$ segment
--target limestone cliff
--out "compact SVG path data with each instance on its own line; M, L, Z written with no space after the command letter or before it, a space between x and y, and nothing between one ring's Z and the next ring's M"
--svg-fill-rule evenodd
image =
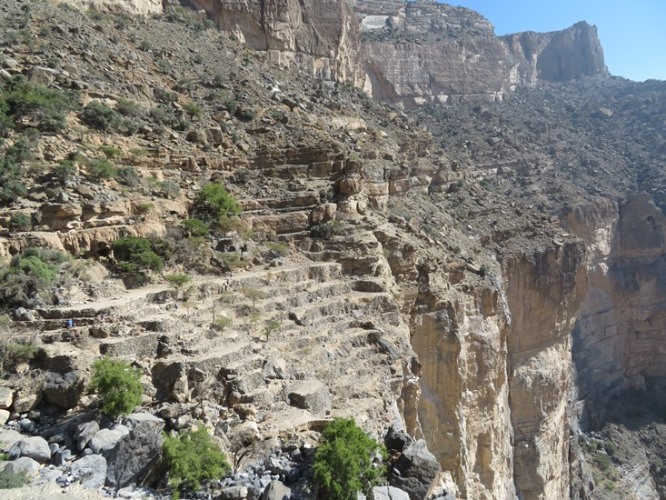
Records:
M266 51L272 60L284 66L298 65L323 78L346 81L357 85L363 80L359 54L360 45L358 24L348 1L320 0L313 2L305 2L294 0L191 0L191 4L206 11L220 28L232 32L255 50Z
M567 213L565 221L572 230L587 240L594 257L590 264L590 291L583 304L580 318L573 332L575 365L577 370L578 402L578 416L583 428L594 428L603 422L608 401L626 389L645 389L665 378L666 354L664 347L664 323L666 311L666 285L664 281L665 217L648 195L640 194L631 197L622 203L606 203L575 208Z
M492 25L479 14L468 9L431 2L385 2L356 0L355 5L363 34L363 50L367 73L366 91L374 97L408 107L420 104L460 100L500 100L517 85L533 84L540 80L558 81L606 73L602 49L594 26L581 22L566 30L549 33L530 32L496 38Z
M162 12L163 8L163 0L55 0L70 4L79 9L95 8L100 10L120 13L121 12L143 15L158 13Z

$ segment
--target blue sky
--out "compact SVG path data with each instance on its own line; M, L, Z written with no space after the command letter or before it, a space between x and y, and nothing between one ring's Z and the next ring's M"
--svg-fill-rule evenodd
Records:
M494 25L497 34L501 35L523 31L553 31L563 29L583 20L597 26L603 48L607 66L612 74L639 81L651 78L666 80L666 0L634 0L630 2L621 2L617 0L449 0L444 3L466 7L480 12Z

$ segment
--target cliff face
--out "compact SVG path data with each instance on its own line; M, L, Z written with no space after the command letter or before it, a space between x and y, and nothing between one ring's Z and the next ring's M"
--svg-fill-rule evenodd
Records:
M498 100L518 85L535 83L539 80L560 81L590 75L607 73L602 50L595 27L583 22L563 31L542 34L531 32L496 38L492 25L479 14L468 9L430 2L414 2L406 3L356 0L355 5L363 34L363 49L368 78L364 89L374 97L409 107L434 102L448 102L460 99L471 100Z
M56 1L70 4L77 8L84 10L92 7L101 10L120 13L121 12L143 15L152 14L162 12L163 8L163 0L58 0Z
M358 23L348 1L323 0L314 2L305 2L294 0L191 0L191 4L206 11L211 18L224 30L232 32L255 50L266 51L272 60L286 67L296 64L323 78L346 81L359 85L363 77L359 54L360 46Z
M664 231L666 218L646 194L631 197L620 204L610 202L592 206L580 207L568 213L565 221L572 230L588 241L594 257L590 264L590 291L583 304L580 318L573 331L575 364L577 371L578 400L577 413L583 428L595 428L603 422L609 400L627 389L649 389L665 377L666 356L664 326L666 319L666 292L664 250L666 241Z

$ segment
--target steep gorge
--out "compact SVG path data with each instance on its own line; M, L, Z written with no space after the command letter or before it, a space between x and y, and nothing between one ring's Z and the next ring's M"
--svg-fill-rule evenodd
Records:
M493 151L494 145L519 135L501 131L502 106L469 108L496 129L491 134L462 137L491 150L488 156L467 162L458 150L437 147L437 132L425 120L381 107L330 83L304 79L302 95L284 97L272 88L278 78L261 80L244 65L241 87L267 109L277 101L280 110L237 129L231 115L199 127L186 141L173 131L169 140L176 144L165 156L159 145L135 165L148 172L160 171L191 189L202 178L222 178L233 183L237 172L246 167L254 181L235 188L253 228L295 248L293 267L256 270L219 283L197 284L202 305L226 286L263 286L273 296L261 304L262 313L276 315L288 305L298 312L296 324L285 327L279 346L291 364L305 367L288 375L310 390L321 378L334 397L336 414L353 415L374 433L399 422L415 437L424 437L444 470L451 473L462 499L592 498L589 484L572 491L587 476L570 465L583 459L577 446L580 433L603 426L610 405L617 404L628 389L660 396L664 375L664 215L647 194L637 194L614 178L614 168L595 158L572 168L556 156L567 147L550 140L560 122L538 123L522 117L509 125L517 130L522 123L551 156L538 156L527 139L512 150ZM440 57L456 63L444 84L424 67L386 71L398 78L387 87L374 86L373 96L406 105L480 98L502 100L513 84L566 79L587 74L606 75L593 28L583 25L547 37L530 33L498 40L483 17L425 2L410 3L404 14L400 2L356 2L362 27L401 26L448 19L450 54L439 43L366 41L377 68L386 68L403 46L406 59L422 59L436 67ZM346 2L209 2L197 1L218 24L283 66L300 65L319 77L361 83L359 31ZM156 390L186 400L204 387L204 375L214 371L222 388L215 395L241 414L249 403L259 407L259 429L267 436L315 429L330 407L296 411L283 402L288 382L273 375L264 388L259 366L265 361L276 374L285 359L262 360L256 349L230 338L209 352L195 341L199 334L193 326L183 351L151 366ZM42 231L3 232L2 248L10 255L35 242L81 254L96 255L120 234L165 234L168 223L187 217L186 196L178 201L160 200L150 218L138 214L140 200L86 205L86 214L70 202L39 204ZM108 351L152 360L161 342L155 333L141 332L132 348L114 339L102 343ZM311 226L335 220L345 226L328 241L310 237ZM585 176L579 186L565 175L576 167L617 191L599 194ZM498 68L487 61L517 57L518 49L530 64ZM658 498L652 482L636 494L636 498ZM209 310L198 310L192 323L208 321ZM211 356L193 361L187 353L198 349ZM237 47L226 45L228 52L251 59ZM582 116L581 108L567 103L572 115ZM145 300L146 312L160 309ZM58 156L68 149L57 143Z

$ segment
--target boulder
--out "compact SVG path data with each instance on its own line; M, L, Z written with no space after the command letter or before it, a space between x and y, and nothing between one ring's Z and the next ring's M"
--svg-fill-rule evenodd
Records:
M225 488L221 491L219 497L218 495L219 500L243 500L247 498L248 492L248 487L238 485Z
M53 372L48 372L42 386L43 395L47 402L55 406L65 409L70 409L76 406L78 403L84 388L84 380L79 371L72 371L63 375Z
M51 451L48 443L44 438L37 436L33 437L26 437L17 442L10 448L9 453L10 458L29 457L41 463L45 463L49 461L51 457Z
M0 409L8 409L11 407L13 400L13 392L11 388L5 387L0 387Z
M421 500L425 498L433 482L440 471L440 466L434 455L427 450L426 442L422 439L414 442L406 448L396 462L390 468L388 477L390 484L407 492L411 500Z
M130 433L129 429L125 426L119 424L110 429L103 429L96 433L90 441L88 445L94 453L104 453L114 447L122 439Z
M4 409L0 410L0 426L3 426L8 420L10 416L10 412L7 410Z
M88 421L90 422L85 422L76 426L74 433L74 438L76 441L78 450L81 451L86 447L89 442L96 434L100 430L99 425L96 421Z
M332 396L327 386L317 380L307 380L298 383L292 386L288 394L289 404L295 407L308 410L314 414L323 414L330 410L332 406Z
M13 461L9 462L5 465L4 472L19 473L27 475L32 475L36 473L40 468L40 464L32 458L28 457L20 457Z
M384 443L386 447L389 452L398 452L402 453L404 450L406 448L413 443L413 439L403 430L396 430L392 427L390 427L384 439Z
M0 429L0 452L7 452L11 449L13 445L23 439L23 435L16 431L7 429Z
M84 488L89 489L98 489L105 485L107 470L107 461L103 456L91 454L73 462L70 468L70 474L79 480Z
M291 497L291 488L287 487L280 481L275 480L271 482L266 488L261 498L263 500L289 500Z
M408 493L400 489L396 488L392 486L378 486L373 488L369 496L369 500L410 500L410 497Z
M142 485L146 482L150 482L151 476L157 468L164 439L162 435L164 420L149 414L131 414L126 421L128 426L131 430L128 435L123 438L111 449L105 455L108 465L106 479L107 485L117 488L121 488L133 484Z
M14 400L13 405L15 413L26 413L30 411L38 405L41 400L41 393L38 393L25 396Z

